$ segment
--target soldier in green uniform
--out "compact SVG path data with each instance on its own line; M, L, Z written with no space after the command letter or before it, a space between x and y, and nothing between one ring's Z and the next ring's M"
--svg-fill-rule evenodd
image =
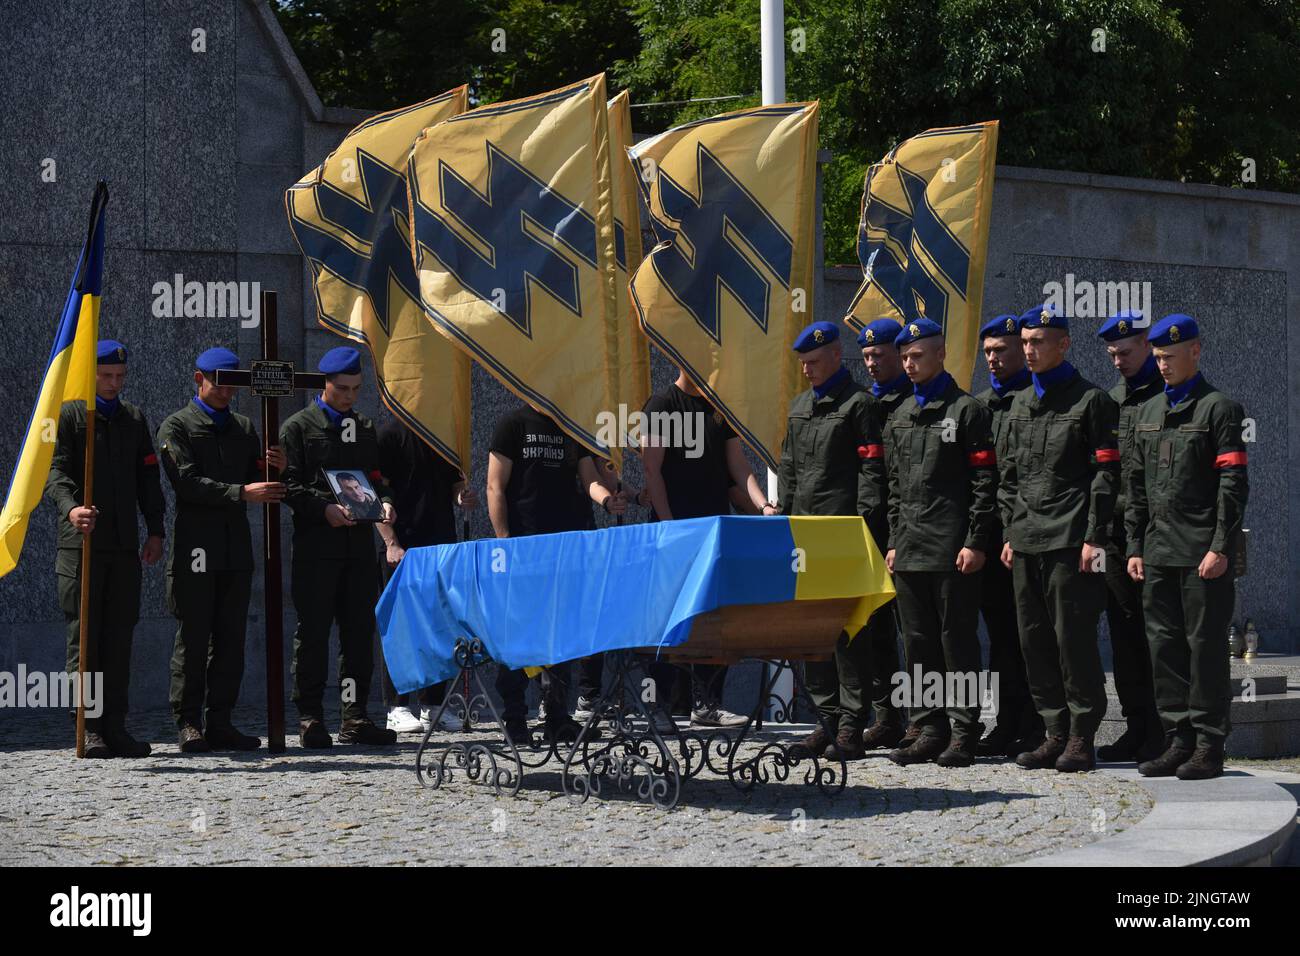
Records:
M1002 558L1013 573L1022 650L1031 692L1047 733L1040 747L1017 756L1017 765L1029 769L1053 767L1064 773L1095 769L1094 737L1106 710L1104 674L1097 644L1097 623L1105 602L1105 552L1118 484L1117 406L1103 391L1082 378L1065 357L1069 348L1068 319L1049 305L1021 317L1022 343L1033 386L1017 393L1007 414L1009 456L1002 462L1000 501L1006 536Z
M1190 316L1178 314L1167 316L1150 329L1150 342L1166 389L1140 407L1135 423L1126 520L1130 576L1143 584L1143 606L1152 662L1156 701L1169 746L1161 756L1138 765L1143 776L1177 775L1181 779L1207 779L1222 774L1225 742L1229 732L1230 670L1223 640L1233 614L1235 591L1233 558L1241 532L1248 491L1242 407L1212 386L1198 371L1201 349L1198 325Z
M245 637L254 562L246 504L279 501L285 496L282 482L261 482L262 445L249 419L229 409L236 389L214 384L217 370L239 368L238 356L227 348L211 348L196 357L194 379L197 393L187 405L164 420L158 431L159 456L176 495L176 512L167 573L167 603L179 622L171 662L170 704L177 724L179 749L186 753L258 749L261 740L236 730L230 721L244 671ZM285 465L281 450L271 447L266 456L277 469Z
M86 720L85 753L87 757L145 757L151 753L149 744L135 739L126 731L132 634L140 614L141 562L151 566L162 557L164 507L157 459L146 420L139 408L119 398L126 381L127 348L115 340L102 340L97 351L93 507L82 506L87 424L84 404L70 401L61 407L55 448L44 494L60 515L56 567L60 604L68 624L67 670L71 675L79 670L79 650L82 535L92 534L87 673L102 673L102 715ZM137 508L144 518L148 536L138 555Z
M376 429L369 418L353 410L362 383L360 354L348 346L327 351L317 368L328 377L323 391L312 403L286 420L279 434L285 457L285 501L293 511L292 596L298 618L293 644L293 698L299 710L301 742L307 748L327 748L333 743L323 721L323 697L327 678L330 630L337 620L339 630L342 721L338 742L383 745L396 743L396 732L373 725L366 712L373 669L374 606L378 598L380 575L372 523L356 523L336 501L323 470L348 469L366 473L379 496L386 524L395 520L391 494L380 473Z
M992 557L985 562L981 575L980 610L989 639L989 670L998 679L998 706L995 725L977 747L979 756L1015 757L1040 745L1044 736L1042 720L1035 708L1029 691L1016 616L1015 588L1010 570L1000 561L1004 533L1000 513L996 525L996 546ZM989 321L980 330L981 348L989 369L990 389L976 396L991 412L996 453L999 459L1009 456L1005 440L1007 415L1016 394L1032 385L1020 339L1020 316L1006 313Z
M887 605L877 610L854 642L866 640L870 658L873 723L863 734L863 749L889 749L910 744L920 732L919 726L905 732L903 711L894 703L892 676L899 671L897 602L892 600ZM879 424L882 434L886 423L913 392L913 386L903 369L895 339L901 330L899 323L892 318L880 318L866 325L856 338L868 373L872 380L870 391L877 402ZM870 530L882 556L889 551L889 525L887 513L878 513Z
M905 370L914 387L914 395L905 401L884 428L888 484L889 550L885 557L897 590L897 604L909 665L958 678L943 684L953 692L943 708L911 703L911 721L921 729L913 744L890 752L890 760L905 765L933 760L943 767L967 767L974 763L981 730L978 682L981 655L977 633L980 571L995 541L997 476L991 412L958 386L944 368L946 350L942 327L931 320L920 317L904 326L896 340Z
M1107 617L1116 690L1127 728L1115 743L1099 747L1096 755L1102 761L1148 761L1164 751L1164 738L1155 704L1151 667L1142 608L1142 589L1127 573L1125 518L1128 464L1132 454L1132 433L1139 407L1164 389L1146 333L1150 324L1140 312L1123 312L1111 317L1098 332L1121 379L1108 393L1119 406L1119 446L1121 458L1121 479L1109 541L1106 550Z
M880 414L870 393L854 381L844 364L837 325L825 321L812 323L797 336L793 345L810 388L792 401L778 472L779 511L787 515L861 515L871 527L885 506L884 451L879 429ZM869 641L851 640L841 631L832 661L809 661L806 667L806 685L822 720L811 734L790 748L790 756L801 759L822 754L834 743L838 755L862 757L862 734L869 705L863 700L871 677ZM826 728L837 728L832 742ZM767 506L763 513L776 513L775 507Z

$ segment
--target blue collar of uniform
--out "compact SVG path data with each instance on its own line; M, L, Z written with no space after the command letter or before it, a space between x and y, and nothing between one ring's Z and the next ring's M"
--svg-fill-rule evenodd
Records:
M899 376L890 382L883 384L875 382L871 385L871 392L877 398L882 398L886 395L903 391L910 383L906 373L900 373Z
M848 369L842 365L836 372L820 385L813 386L813 390L814 394L817 399L823 398L845 380L849 377Z
M333 426L341 428L344 420L352 417L351 413L344 413L335 409L318 396L313 400L322 410Z
M1185 400L1201 380L1201 374L1198 372L1180 385L1176 386L1165 385L1164 391L1168 401L1168 406L1172 409Z
M1049 388L1066 380L1074 375L1076 369L1067 361L1062 361L1060 365L1040 375L1036 373L1031 374L1036 396L1041 399Z
M110 401L103 399L96 395L95 402L97 411L106 418L112 419L121 407L121 401L117 396Z
M1158 371L1157 364L1153 354L1148 356L1143 365L1135 375L1130 377L1125 377L1125 383L1129 393L1147 384Z
M989 372L989 381L994 392L1000 398L1012 392L1021 390L1029 385L1031 381L1031 374L1027 368L1022 367L1020 370L1004 381L998 379L993 373Z
M927 402L932 401L939 397L947 390L948 386L953 380L950 374L945 371L941 372L924 385L914 385L914 393L917 404L923 408Z
M217 409L210 406L195 395L192 400L200 409L210 417L218 428L222 428L228 423L231 413L229 408L221 409Z

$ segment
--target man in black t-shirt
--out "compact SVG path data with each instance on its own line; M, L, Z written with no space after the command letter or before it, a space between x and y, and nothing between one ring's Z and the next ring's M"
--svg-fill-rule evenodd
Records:
M642 458L654 520L671 520L731 514L731 489L741 488L760 514L768 504L745 457L739 437L707 400L684 371L680 371L675 382L649 399L643 411L648 419L642 441ZM743 725L747 719L719 707L727 668L717 665L691 665L692 691L691 722L695 726L722 727ZM670 702L676 668L658 660L650 667L659 701ZM665 719L661 729L673 730Z
M497 424L490 446L487 483L489 517L498 538L587 530L587 519L574 504L577 488L585 489L589 500L602 506L609 514L622 515L627 507L625 492L610 492L601 482L591 455L549 418L526 405L504 416ZM503 701L505 730L516 743L530 741L524 693L528 679L523 671L498 667L496 687ZM564 689L569 668L566 663L548 668L541 676L545 710L545 733L549 737L563 731L576 733L582 728L568 716Z
M394 495L398 518L392 526L380 525L379 532L384 548L385 584L407 549L457 542L453 502L468 512L478 506L477 494L467 484L460 472L401 422L392 420L379 430L378 441L380 470ZM387 728L399 732L425 732L444 698L448 681L419 691L420 718L411 711L408 696L396 694L382 652L379 656L383 701L388 713ZM448 712L443 714L438 728L444 731L462 730L462 723Z

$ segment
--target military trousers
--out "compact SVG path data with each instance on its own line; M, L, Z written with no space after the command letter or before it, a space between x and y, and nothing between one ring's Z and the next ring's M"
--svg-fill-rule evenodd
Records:
M879 680L889 687L889 679L897 669L897 653L894 632L894 601L872 614L868 622L851 640L845 631L840 633L830 660L808 660L805 665L805 685L821 719L830 727L861 730L866 727ZM896 709L890 708L884 716L900 721ZM876 661L877 648L883 660ZM876 719L885 719L877 709ZM886 633L889 646L881 635Z
M1143 608L1143 586L1133 581L1127 572L1127 560L1118 551L1107 549L1105 575L1107 590L1106 614L1112 649L1112 660L1115 685L1124 718L1135 732L1144 734L1154 729L1159 720L1155 702L1151 657L1148 645Z
M899 618L912 682L919 665L923 679L922 687L912 686L909 704L910 723L926 734L947 737L950 727L953 740L959 743L978 741L981 731L979 681L981 654L977 631L980 583L980 575L952 571L896 571L894 575ZM924 691L927 676L940 674L943 700L934 702Z
M171 658L170 705L178 726L189 724L199 727L206 703L206 727L210 729L230 726L232 710L237 700L244 670L246 629L251 592L252 570L191 572L187 571L167 574L167 599L169 608L179 623Z
M1020 639L1030 691L1047 735L1094 738L1106 711L1105 677L1098 647L1097 627L1106 598L1105 580L1101 573L1079 571L1080 548L1068 548L1039 553L1015 552L1013 570Z
M998 679L997 724L1020 736L1041 734L1041 719L1037 714L1030 694L1020 642L1012 571L1004 566L996 552L991 550L981 571L980 613L983 618L989 642L989 670Z
M141 579L141 566L136 551L95 551L91 562L89 616L86 669L89 674L99 673L103 677L86 688L98 687L102 697L101 717L88 719L87 727L97 733L106 728L123 730L129 705L129 675L134 628L139 618ZM80 660L80 621L81 551L61 548L56 555L57 591L67 625L66 669L69 674L77 673Z
M292 596L298 618L293 640L293 699L302 718L323 719L323 699L328 673L328 658L331 629L337 620L339 637L338 671L343 720L365 719L373 668L373 643L376 624L374 610L379 595L379 567L374 554L353 560L316 560L296 553L292 565Z
M1231 694L1230 665L1225 638L1235 606L1235 580L1232 566L1218 578L1207 580L1200 577L1196 568L1146 565L1143 601L1152 665L1156 704L1165 733L1177 737L1187 744L1221 744L1230 732L1229 711Z

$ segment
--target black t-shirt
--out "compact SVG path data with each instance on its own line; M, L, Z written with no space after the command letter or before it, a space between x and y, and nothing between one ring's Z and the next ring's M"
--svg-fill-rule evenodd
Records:
M578 506L578 462L589 454L548 417L526 406L506 415L499 421L491 441L490 450L512 461L511 474L505 491L508 511L509 532L512 537L587 529L591 518L591 507L587 505L585 518Z
M421 439L398 421L390 421L379 431L378 440L380 470L393 492L397 519L394 530L398 543L405 548L428 546L456 542L453 487L463 478L460 473Z
M672 518L679 519L731 514L729 489L733 483L726 463L726 443L737 434L702 396L689 396L674 383L652 396L643 409L649 419L645 426L653 445L657 427L661 445L665 446L661 473L665 483ZM661 419L657 426L654 413L675 413L671 419ZM702 421L702 450L698 457L688 457L700 449ZM688 436L694 444L694 448L683 447ZM691 416L689 427L685 416Z

